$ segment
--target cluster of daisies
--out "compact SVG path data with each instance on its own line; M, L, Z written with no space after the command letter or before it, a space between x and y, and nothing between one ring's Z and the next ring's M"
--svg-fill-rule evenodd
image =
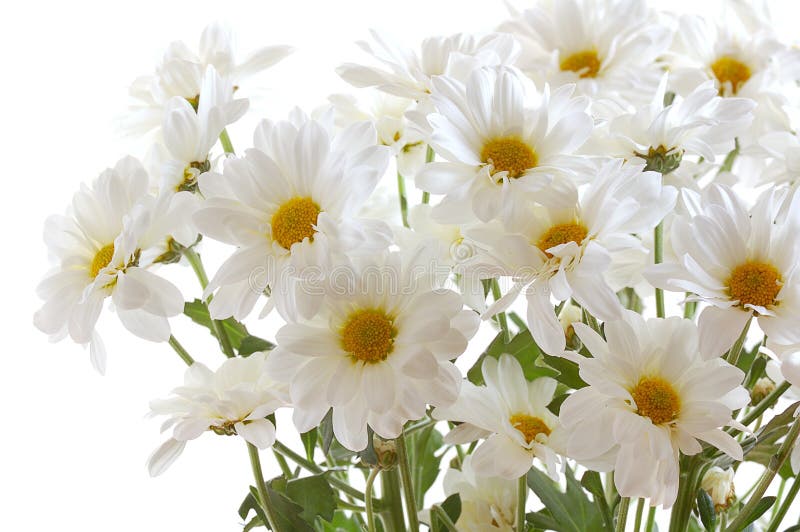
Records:
M372 58L339 66L337 74L360 91L336 95L309 114L295 108L284 120L262 119L249 142L230 138L226 128L247 113L253 76L291 54L290 46L267 46L239 60L226 27L212 24L203 32L197 53L181 42L170 45L154 74L135 80L125 128L155 143L144 162L128 156L77 192L67 213L47 219L44 238L56 264L37 289L44 303L33 319L42 332L87 346L93 366L104 372L107 351L95 324L108 307L132 334L154 342L168 342L189 365L182 386L150 407L171 434L149 459L150 473L161 474L200 434L238 435L254 448L286 450L276 439L275 410L290 408L297 433L323 433L376 470L408 469L406 445L419 432L450 425L435 454L454 451L443 494L460 498L458 510L438 504L420 516L436 530L525 530L558 519L540 492L539 469L557 483L577 469L604 474L608 517L623 527L630 498L673 509L671 530L684 530L697 514L709 530L698 489L736 526L751 522L760 499L734 502L733 469L760 445L760 416L800 387L800 118L800 49L775 37L767 11L731 0L717 20L654 11L644 0L541 0L486 34L433 37L411 50L376 32L359 46ZM226 358L215 371L194 360L171 333L170 319L185 313L213 331ZM786 411L772 453L799 471L798 425ZM203 284L203 294L185 295L159 273L176 264L190 264ZM409 528L417 526L426 485L413 475L402 474ZM478 329L495 327L498 335L468 372L461 361ZM283 324L269 341L248 335L242 321L278 314ZM197 249L226 243L227 258L208 279ZM269 509L274 501L258 478L262 524L285 530ZM546 507L526 518L526 479ZM330 452L322 435L301 467L320 473L312 451ZM398 459L370 463L365 452L389 447ZM374 529L369 476L366 498L366 528ZM352 503L337 512L361 523Z

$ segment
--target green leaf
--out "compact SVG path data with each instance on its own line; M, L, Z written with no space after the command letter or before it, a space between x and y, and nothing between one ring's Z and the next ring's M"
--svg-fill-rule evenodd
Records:
M332 521L337 505L337 498L336 493L329 484L325 473L291 480L286 484L286 496L302 508L301 517L312 526L318 516L327 521Z
M547 516L552 520L546 528L562 532L583 532L588 530L597 531L610 530L594 502L590 500L580 484L575 478L572 470L568 465L565 470L566 484L566 491L562 492L558 484L552 480L545 474L535 468L531 468L527 475L527 483L544 505L547 511L546 513L539 512L539 516L545 518L538 521L547 521Z
M269 499L269 503L275 514L276 526L282 530L290 530L294 532L314 532L314 530L303 517L304 508L292 501L285 495L279 491L286 488L286 482L283 477L279 477L269 482L267 488L267 495ZM251 487L251 491L256 497L255 488Z
M770 508L776 501L776 497L772 496L768 496L761 499L742 523L744 525L748 525L754 522Z
M194 299L193 301L185 302L184 309L184 314L196 323L208 329L211 335L216 338L207 305L199 299ZM245 326L232 318L228 318L224 320L219 320L230 339L233 347L238 350L241 344L243 338L249 335Z
M327 456L334 438L332 419L332 408L328 411L320 423L318 428L321 440L321 448L324 454Z
M417 430L406 436L406 448L410 465L412 479L417 507L422 508L425 494L435 481L440 471L440 465L443 453L435 454L443 445L443 435L436 430L433 424L423 429Z
M530 381L542 376L548 376L557 378L557 373L550 368L535 364L542 353L540 349L533 339L529 330L523 330L513 337L509 343L503 343L503 332L497 335L468 371L467 376L470 381L478 386L485 383L481 370L483 362L486 357L498 358L502 353L507 353L517 358L523 370L526 379Z
M577 364L565 358L542 354L541 359L548 366L557 371L558 375L553 377L558 381L573 389L579 389L588 385L580 378L579 372L579 368Z
M309 431L301 434L300 435L306 454L308 461L313 462L314 460L314 452L316 447L318 430L314 428Z
M268 351L274 348L274 344L257 336L249 335L242 338L238 350L238 355L242 357L246 357L255 352Z
M594 471L586 471L581 478L580 484L588 491L592 494L595 503L607 529L612 530L614 521L611 508L609 508L600 476L598 472Z
M321 523L323 532L363 532L357 521L352 517L348 517L342 510L336 510L333 520L329 523L324 521Z
M713 501L708 493L703 489L698 489L697 498L697 505L701 521L702 521L703 525L708 532L713 532L716 521L716 513Z
M457 492L448 497L439 505L444 511L453 523L457 522L460 516L462 508L460 496ZM447 528L432 513L431 518L431 532L447 532Z

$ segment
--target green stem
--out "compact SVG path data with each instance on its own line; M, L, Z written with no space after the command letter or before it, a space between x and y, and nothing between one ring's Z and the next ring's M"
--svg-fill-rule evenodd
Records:
M684 303L684 319L693 319L696 313L697 305L697 301L692 301L690 302L688 301ZM688 297L692 294L690 292L686 292L686 296Z
M795 498L800 490L800 478L795 478L787 494L785 499L773 517L766 532L777 532L778 528L781 524L786 514L790 509Z
M645 532L652 532L654 528L655 523L655 519L656 507L654 506L650 506L645 527Z
M435 152L432 147L428 144L426 152L426 157L425 162L428 163L433 162L435 158ZM426 191L423 191L422 198L422 203L425 204L429 203L430 199L430 193Z
M270 504L266 485L264 479L259 454L258 448L248 442L247 445L252 469L261 505L270 527L275 532L281 532L277 526L277 522L274 511Z
M383 470L381 474L382 494L385 510L382 514L385 529L389 532L404 532L406 529L403 514L403 508L400 484L400 477L397 468L387 470Z
M186 364L187 366L191 366L195 362L188 352L179 342L173 335L171 335L168 342L169 344Z
M528 489L527 482L527 475L523 475L518 479L517 494L517 505L516 526L515 528L516 532L525 532L525 509Z
M395 441L397 450L398 460L404 493L404 496L409 526L412 530L418 530L419 526L414 488L411 478L410 466L405 442L405 438L402 433Z
M616 532L625 532L627 517L630 501L630 497L622 497L619 504L618 509L617 522L615 528Z
M203 290L208 286L208 278L203 265L201 257L193 248L185 248L184 255L194 271ZM220 320L212 320L211 324L215 335L219 341L222 352L229 358L235 357L235 353L229 336ZM208 303L212 300L213 296L209 295L206 301L203 302L207 309Z
M226 154L231 154L231 155L235 154L235 151L227 131L226 129L223 129L219 137L221 143L224 150Z
M407 228L409 227L408 218L408 202L406 193L405 178L398 170L397 175L397 181L399 200L401 215L403 226Z
M639 498L637 504L634 525L634 532L639 532L642 522L643 516L644 502L644 498Z
M760 478L753 493L750 497L747 502L727 528L725 532L734 532L740 530L743 524L750 516L752 512L761 500L777 473L789 457L794 446L800 434L800 419L796 419L786 436L784 441L777 452L770 460L766 469Z
M275 441L273 445L273 449L285 457L289 459L310 472L316 474L321 474L325 472L323 468L296 453L279 441ZM327 479L334 487L358 500L362 501L366 500L364 494L343 481L332 475L328 475Z
M280 468L287 480L293 478L294 475L285 458L280 453L273 449L273 453Z
M505 312L501 312L496 315L497 321L504 335L504 343L508 343L511 339L511 335L506 314ZM494 300L496 301L500 299L502 295L497 278L493 278L491 281L491 290Z
M655 227L654 234L654 263L659 264L663 262L663 220ZM656 287L655 291L656 309L657 315L660 319L666 317L664 301L664 294L662 289Z
M774 518L780 504L787 481L787 478L781 477L777 493L775 497L775 503L773 504L772 513L771 517Z
M745 340L752 321L752 315L746 323L739 337L726 355L726 359L731 365L736 366L740 357Z
M699 456L695 456L687 457L681 468L683 470L680 475L679 487L675 506L673 508L670 517L670 521L669 532L684 532L687 528L692 506L692 498L696 491L696 486L699 480L700 469L698 465Z
M367 521L367 527L369 532L376 532L372 498L373 484L380 470L377 468L373 468L370 473L367 479L365 489L365 501Z
M431 520L433 525L433 519L434 515L450 532L459 532L455 525L447 514L441 506L437 505L433 505L431 508Z
M740 422L744 425L748 425L755 420L776 402L780 396L788 390L792 386L787 380L781 383L771 392L748 412Z

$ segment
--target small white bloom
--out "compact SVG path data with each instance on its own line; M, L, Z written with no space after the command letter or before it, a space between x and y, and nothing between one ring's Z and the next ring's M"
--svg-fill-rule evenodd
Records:
M689 320L675 318L646 320L632 311L623 311L623 319L606 322L604 328L606 340L585 324L574 324L575 330L593 358L579 357L580 376L589 385L570 395L561 406L560 421L568 432L567 455L598 471L614 470L614 480L621 496L649 498L652 505L672 506L678 494L678 454L694 455L702 451L701 440L718 448L736 460L742 460L743 452L738 442L720 428L733 422L731 413L749 403L748 391L741 386L744 376L742 371L721 359L704 357L709 347L702 342L696 325Z
M318 314L312 319L284 325L276 335L277 347L270 360L290 385L295 424L300 432L305 432L318 425L328 410L332 408L333 429L337 439L348 449L361 451L367 444L367 424L383 439L394 439L400 434L406 421L418 419L424 415L428 404L440 406L453 402L458 395L461 377L452 360L465 351L468 340L477 330L478 318L474 311L464 310L462 298L452 291L439 289L430 265L430 253L423 249L402 262L399 252L390 253L382 260L372 260L359 266L340 265L326 290L324 302Z
M150 405L152 415L170 416L162 425L162 431L172 428L172 436L153 453L147 462L150 475L155 476L165 471L181 453L187 441L195 439L208 430L220 435L237 435L260 449L268 448L275 442L275 425L265 418L287 404L288 396L285 385L275 382L267 371L268 352L256 352L245 358L238 357L227 359L216 371L212 371L203 364L195 362L185 371L184 385L173 390L174 397L152 401Z
M735 499L734 478L734 471L732 467L725 470L713 465L706 473L701 482L701 488L707 492L711 498L717 512L727 509Z
M478 476L472 464L474 459L472 455L467 455L461 463L461 469L448 469L445 474L443 482L444 491L447 496L458 493L461 501L461 512L458 520L455 524L458 530L465 532L512 532L516 520L517 492L515 481L499 477Z
M450 406L435 409L433 414L436 419L462 422L445 437L446 442L456 444L466 443L481 438L487 438L475 450L472 456L472 466L477 474L483 476L497 476L509 479L516 479L526 474L531 467L534 458L540 458L551 477L557 478L556 466L560 461L553 448L553 441L559 440L557 432L561 430L557 417L547 409L547 405L552 401L557 382L549 377L541 377L531 381L526 381L522 368L516 358L508 354L503 354L497 359L488 356L483 362L482 371L487 386L477 386L466 380L462 385L458 400Z

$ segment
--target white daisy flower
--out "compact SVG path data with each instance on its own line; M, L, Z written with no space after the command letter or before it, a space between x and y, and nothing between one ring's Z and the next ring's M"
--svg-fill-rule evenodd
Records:
M636 162L650 162L653 169L660 170L656 166L661 163L666 171L671 170L670 157L676 165L684 154L700 156L713 163L718 155L724 155L735 149L735 138L744 132L753 120L752 111L756 104L751 100L743 98L720 98L713 82L708 81L697 87L685 97L677 95L672 103L665 107L663 103L668 79L665 75L650 104L639 108L633 113L619 115L610 122L608 130L610 136L603 154L621 157Z
M390 94L423 102L432 91L431 79L435 76L447 74L463 81L473 69L483 65L502 65L513 64L519 52L519 45L511 36L503 34L491 34L480 37L461 33L446 37L429 37L422 42L419 54L407 49L374 30L370 31L376 47L362 40L356 44L383 64L383 68L346 63L337 68L337 73L346 81L356 87L373 87Z
M567 176L586 165L583 158L572 155L592 133L593 121L585 111L587 100L572 98L573 86L565 86L551 94L547 86L541 95L522 80L516 71L506 68L480 68L472 73L466 85L447 77L434 77L431 101L437 111L426 117L431 133L430 144L445 161L428 163L417 175L416 183L419 188L437 194L446 194L434 212L440 220L468 222L471 214L485 222L512 208L509 204L538 192L542 198L544 188L561 175L548 194L558 196L562 188L574 189Z
M398 252L389 253L382 261L371 261L357 267L341 265L327 287L324 303L314 319L284 325L276 335L277 346L270 359L276 375L289 381L296 428L302 433L318 425L328 410L332 408L333 431L337 439L348 449L361 450L367 446L367 424L384 440L399 437L405 422L422 418L428 405L443 406L456 400L462 375L451 361L464 351L478 324L477 313L464 309L461 297L453 291L438 289L428 252L419 251L404 262Z
M466 455L461 464L461 469L448 469L444 475L443 484L445 495L459 494L461 505L461 512L455 524L458 530L466 532L512 532L516 520L517 490L515 481L499 477L478 476L472 464L473 459L472 455Z
M36 291L45 303L34 316L34 325L57 341L67 335L75 342L89 346L92 363L101 374L105 367L105 349L95 326L107 297L111 297L117 314L125 327L138 336L151 341L167 341L170 335L170 327L167 318L182 313L184 301L180 291L169 282L147 270L142 257L143 251L165 238L152 229L154 198L147 193L149 178L140 163L129 156L120 160L113 169L107 169L88 187L83 187L74 196L70 213L49 217L45 227L45 238L49 251L57 261L56 269L40 283Z
M522 42L524 50L519 66L538 84L548 83L555 88L567 83L576 84L578 93L590 96L594 99L611 99L619 106L627 107L632 103L647 103L643 96L653 94L661 74L657 59L670 44L671 32L662 24L658 24L654 14L645 0L560 0L551 2L541 2L535 7L515 14L513 19L502 24L498 30L510 32Z
M299 277L320 277L332 268L333 260L346 254L373 253L387 247L392 237L389 227L376 220L358 220L354 218L386 169L390 155L389 148L377 145L375 128L368 122L353 124L334 137L322 122L294 113L292 122L262 121L254 135L255 148L247 150L243 157L225 159L223 176L210 171L200 176L200 189L206 199L194 216L195 223L204 235L234 245L237 249L220 268L207 287L207 294L217 291L209 307L213 318L233 316L238 320L247 316L264 290L271 290L270 302L265 312L274 305L286 319L295 320L297 316L312 317L322 296L301 285Z
M468 381L463 382L458 400L450 406L434 409L433 416L437 419L462 422L444 438L447 443L458 444L470 442L480 438L487 438L475 450L472 456L472 466L476 474L483 476L498 476L512 481L526 474L531 467L534 458L540 459L551 477L558 479L556 467L560 461L553 447L553 441L557 442L559 438L557 432L561 430L557 417L547 409L547 405L552 401L557 382L549 377L541 377L529 382L525 378L522 368L517 359L506 353L497 359L487 356L482 365L482 371L486 386L477 386Z
M758 184L769 184L776 185L786 183L797 183L800 178L800 138L796 133L788 131L773 131L762 135L758 140L759 146L770 159L763 171L758 177Z
M581 188L579 196L571 208L557 209L530 204L514 213L504 225L492 224L467 231L467 235L485 247L487 251L461 267L482 277L510 276L515 285L483 314L485 318L507 309L524 289L528 305L527 320L534 339L546 353L561 356L565 347L565 336L554 310L552 299L565 301L571 298L597 318L604 321L619 318L622 309L611 282L616 275L616 257L623 256L622 267L629 266L627 256L630 251L646 252L639 238L633 235L651 231L674 205L677 194L674 188L661 185L661 174L643 171L643 165L623 164L621 160L610 160L598 167L591 183Z
M287 405L288 397L286 387L272 379L267 370L267 352L256 352L245 358L239 357L228 359L214 372L201 363L194 362L185 372L183 385L173 390L173 396L167 399L155 400L150 403L151 414L170 416L161 426L162 432L172 428L172 436L153 453L147 462L151 477L162 473L176 460L183 450L187 441L195 439L208 430L220 435L237 435L262 450L269 447L275 442L275 426L266 417L274 413L277 408Z
M700 440L718 448L736 460L742 460L743 452L738 442L720 428L733 423L731 413L749 403L749 393L741 385L745 373L719 358L710 358L693 321L676 318L644 320L643 316L624 310L623 319L604 323L605 339L581 322L574 325L576 333L594 357L579 357L580 376L589 385L570 395L561 406L560 420L567 432L567 455L598 471L614 470L614 481L621 497L649 497L651 505L671 506L676 498L679 479L678 454L693 455L702 451Z
M243 80L274 65L286 57L293 51L292 47L281 45L263 47L251 53L243 61L237 61L234 51L233 36L229 28L219 23L212 23L204 29L200 39L198 52L193 51L183 42L177 41L170 44L154 74L136 78L130 89L130 93L135 102L131 107L131 114L122 126L131 133L145 133L161 124L165 107L172 97L181 97L197 108L207 66L213 66L223 79L227 81L227 100L232 99L233 93Z
M700 194L684 189L684 199L690 210L688 215L676 217L672 223L669 241L677 261L651 266L644 275L652 285L664 289L695 294L690 298L709 303L699 317L701 333L714 347L705 353L711 356L720 356L732 346L750 318L755 316L759 326L770 338L770 342L786 345L800 342L800 332L796 326L800 313L800 285L797 274L800 261L800 246L796 245L796 236L800 228L800 190L783 199L784 191L768 190L749 212L739 197L729 187L713 184ZM786 217L778 217L782 209L786 209Z

